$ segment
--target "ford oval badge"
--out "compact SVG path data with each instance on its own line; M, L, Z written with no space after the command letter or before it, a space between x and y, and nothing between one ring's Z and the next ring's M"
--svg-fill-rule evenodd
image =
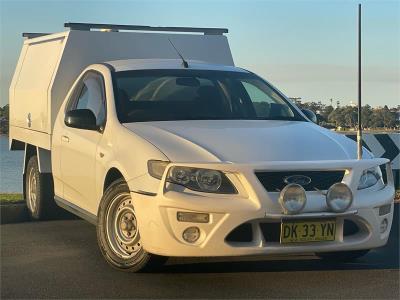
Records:
M287 184L300 184L298 185L304 186L310 184L312 180L310 179L312 178L302 175L291 175L293 176L289 176L285 177L283 181Z

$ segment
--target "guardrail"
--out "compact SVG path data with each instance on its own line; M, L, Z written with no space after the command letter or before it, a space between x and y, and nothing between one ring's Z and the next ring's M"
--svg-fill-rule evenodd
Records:
M396 189L400 189L400 133L363 133L363 146L370 151L377 157L382 158L386 158L391 161L394 177ZM343 133L348 137L356 141L357 137L354 133L349 134Z

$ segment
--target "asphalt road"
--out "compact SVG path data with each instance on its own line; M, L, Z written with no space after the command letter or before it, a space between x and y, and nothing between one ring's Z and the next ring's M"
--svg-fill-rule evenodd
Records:
M135 274L119 272L112 269L105 263L97 248L94 226L80 220L12 224L0 226L1 236L1 298L165 298L327 298L364 298L399 299L399 205L397 205L395 221L389 243L385 247L375 250L356 262L347 264L327 264L312 256L281 257L269 258L262 257L221 259L170 259L165 267L156 273Z

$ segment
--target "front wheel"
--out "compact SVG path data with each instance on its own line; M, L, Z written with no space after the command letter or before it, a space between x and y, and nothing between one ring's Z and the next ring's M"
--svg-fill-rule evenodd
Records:
M98 212L97 235L98 242L101 252L108 263L113 267L119 270L131 272L136 272L144 270L150 270L161 265L166 261L165 257L159 256L146 252L143 248L137 222L136 214L128 187L125 181L120 179L112 183L107 189L103 196Z
M357 259L365 255L370 251L368 250L355 250L353 251L334 252L320 253L316 253L316 255L322 259L327 261L338 262L349 262Z

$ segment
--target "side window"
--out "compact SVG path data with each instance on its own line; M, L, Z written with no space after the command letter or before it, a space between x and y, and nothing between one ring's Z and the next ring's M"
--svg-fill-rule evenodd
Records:
M100 126L104 124L106 115L106 110L103 80L102 80L101 76L95 73L88 73L84 78L81 83L81 89L78 95L71 108L72 109L88 109L92 111L96 117L96 123Z
M256 112L257 117L266 117L269 115L270 105L271 101L273 103L266 93L265 93L257 87L247 82L242 82L243 85L245 89L253 104L253 106Z
M273 90L268 87L264 85L260 86L258 82L249 80L247 81L242 81L242 84L246 91L252 103L257 116L257 117L261 118L278 117L292 117L295 115L293 113L287 106L283 101Z
M87 86L85 85L84 84L79 95L75 109L86 109L88 106L88 95L89 95Z

